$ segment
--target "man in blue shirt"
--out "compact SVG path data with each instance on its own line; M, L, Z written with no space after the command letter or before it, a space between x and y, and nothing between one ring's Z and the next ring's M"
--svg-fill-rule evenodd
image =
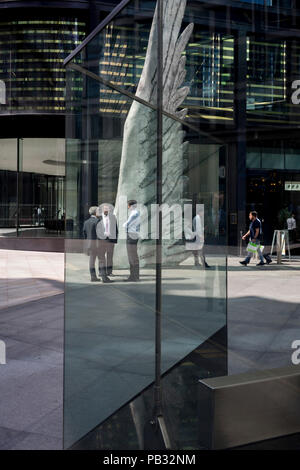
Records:
M257 252L259 256L260 260L260 261L257 265L257 266L261 266L265 264L264 262L264 258L260 249L260 240L262 233L262 228L261 221L258 219L256 211L251 211L249 215L250 224L248 232L244 235L242 237L243 241L244 240L250 236L250 241L258 246ZM240 264L247 266L247 265L250 261L251 257L255 253L249 253L247 257L246 257L244 261L240 261Z
M126 282L139 282L139 260L137 248L138 243L140 236L140 214L137 208L137 200L129 200L128 203L129 216L128 219L123 226L125 228L127 235L127 251L130 268L130 274L129 278L124 281Z

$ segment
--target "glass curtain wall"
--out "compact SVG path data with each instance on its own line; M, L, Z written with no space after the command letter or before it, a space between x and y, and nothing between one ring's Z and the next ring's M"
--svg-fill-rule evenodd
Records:
M172 445L176 448L189 445L197 447L196 390L198 380L209 375L225 375L227 370L226 355L226 172L227 148L224 142L202 131L190 115L189 100L193 86L199 90L203 81L193 74L193 54L210 55L215 39L222 49L231 38L199 37L199 44L193 44L195 34L184 1L167 1L159 20L155 1L129 2L108 24L103 26L67 64L66 212L73 225L66 238L65 332L65 397L64 401L65 447L69 448L94 428L102 424L108 433L100 427L97 436L97 448L137 449L147 447L147 423L162 410ZM230 110L218 110L225 90L232 94L232 84L227 79L218 95L207 97L218 116L227 121ZM209 346L218 352L218 361L201 361L201 347L218 334L222 338ZM207 70L219 66L226 74L231 62L218 64L212 56L208 61ZM106 220L113 224L115 215L118 228L118 239L105 227ZM206 91L197 92L203 105ZM156 395L152 388L156 378ZM163 374L161 394L159 387Z
M0 101L0 113L10 114L39 113L63 113L65 109L65 100L64 93L65 77L62 65L64 57L74 49L84 38L86 31L86 22L74 16L67 17L43 15L42 17L33 12L31 8L30 13L22 12L22 17L6 18L1 18L0 25L0 83L4 84L6 91L6 99Z
M17 139L4 139L1 141L0 152L0 175L1 181L0 188L1 194L0 205L1 209L0 222L0 236L16 236L17 214L17 209L18 205L17 198L18 172L17 174L18 160L18 144Z
M0 171L1 183L1 208L0 237L54 237L64 234L66 221L65 214L65 139L59 138L20 138L18 139L1 139Z
M64 230L65 217L64 196L65 172L65 139L33 139L25 138L21 140L22 144L22 158L20 164L22 186L19 190L20 195L19 218L19 226L18 230L20 236L54 236L61 235Z
M56 15L27 8L11 17L9 12L5 12L0 22L0 114L4 120L16 115L21 119L21 115L44 115L40 125L42 128L45 115L63 115L65 111L65 72L62 61L83 39L86 33L86 20L84 15L77 16L74 12L67 14L61 12ZM14 139L0 139L1 151L0 160L1 196L0 237L20 236L25 237L56 237L64 234L65 224L64 190L65 140L58 138L34 138L35 135L47 135L52 130L32 129L32 138L23 138L24 129L17 119L11 126L8 133L19 137Z

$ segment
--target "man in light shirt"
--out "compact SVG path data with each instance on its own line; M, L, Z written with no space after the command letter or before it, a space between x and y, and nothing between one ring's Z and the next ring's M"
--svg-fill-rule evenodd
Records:
M192 222L192 229L187 229L185 234L186 240L185 249L193 254L194 258L194 262L195 266L200 266L199 257L200 257L202 264L203 269L210 268L210 267L206 261L204 253L204 238L203 215L203 209L204 208L200 207Z
M289 241L291 242L295 242L296 240L296 222L295 215L292 213L290 217L287 220L287 225L289 236Z
M104 204L99 207L98 211L99 215L99 221L96 229L98 241L99 250L99 274L102 280L102 282L107 283L113 282L108 276L112 276L113 266L113 259L114 247L117 242L118 236L117 220L115 216L112 212L111 208L108 204Z
M138 242L140 235L140 214L137 208L137 200L129 200L128 205L129 215L127 220L123 226L125 228L127 235L127 251L128 259L130 267L130 276L124 282L139 282L139 259L137 249Z

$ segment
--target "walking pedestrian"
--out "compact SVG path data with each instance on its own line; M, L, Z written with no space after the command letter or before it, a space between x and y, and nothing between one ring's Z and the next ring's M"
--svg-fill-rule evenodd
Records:
M252 257L256 251L261 261L256 266L262 266L265 264L263 255L260 249L260 242L262 234L262 226L261 222L258 218L258 215L256 211L251 211L249 214L250 223L248 232L242 236L242 239L245 240L250 236L250 240L254 245L254 252L249 252L245 260L241 261L240 260L240 264L247 266L250 261Z

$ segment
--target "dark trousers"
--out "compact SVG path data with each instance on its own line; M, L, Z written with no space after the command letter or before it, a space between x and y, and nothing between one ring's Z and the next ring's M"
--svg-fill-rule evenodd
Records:
M104 276L112 274L113 264L114 243L113 243L108 240L98 240L99 266L99 272L101 276Z
M205 266L205 261L206 263L205 257L203 253L203 250L192 250L192 251L194 258L195 266L200 265L199 260L199 256L201 259L202 266Z
M133 240L135 239L128 238L127 241L127 251L128 259L130 267L130 277L138 280L139 278L139 259L137 250L138 240Z
M90 271L93 270L94 272L95 268L95 265L96 259L98 256L98 247L97 240L91 240L90 242L90 246L88 250L89 254L89 265Z
M297 236L296 238L297 233L295 229L290 229L292 230L288 230L289 238L289 243L291 244L296 242L296 240Z

